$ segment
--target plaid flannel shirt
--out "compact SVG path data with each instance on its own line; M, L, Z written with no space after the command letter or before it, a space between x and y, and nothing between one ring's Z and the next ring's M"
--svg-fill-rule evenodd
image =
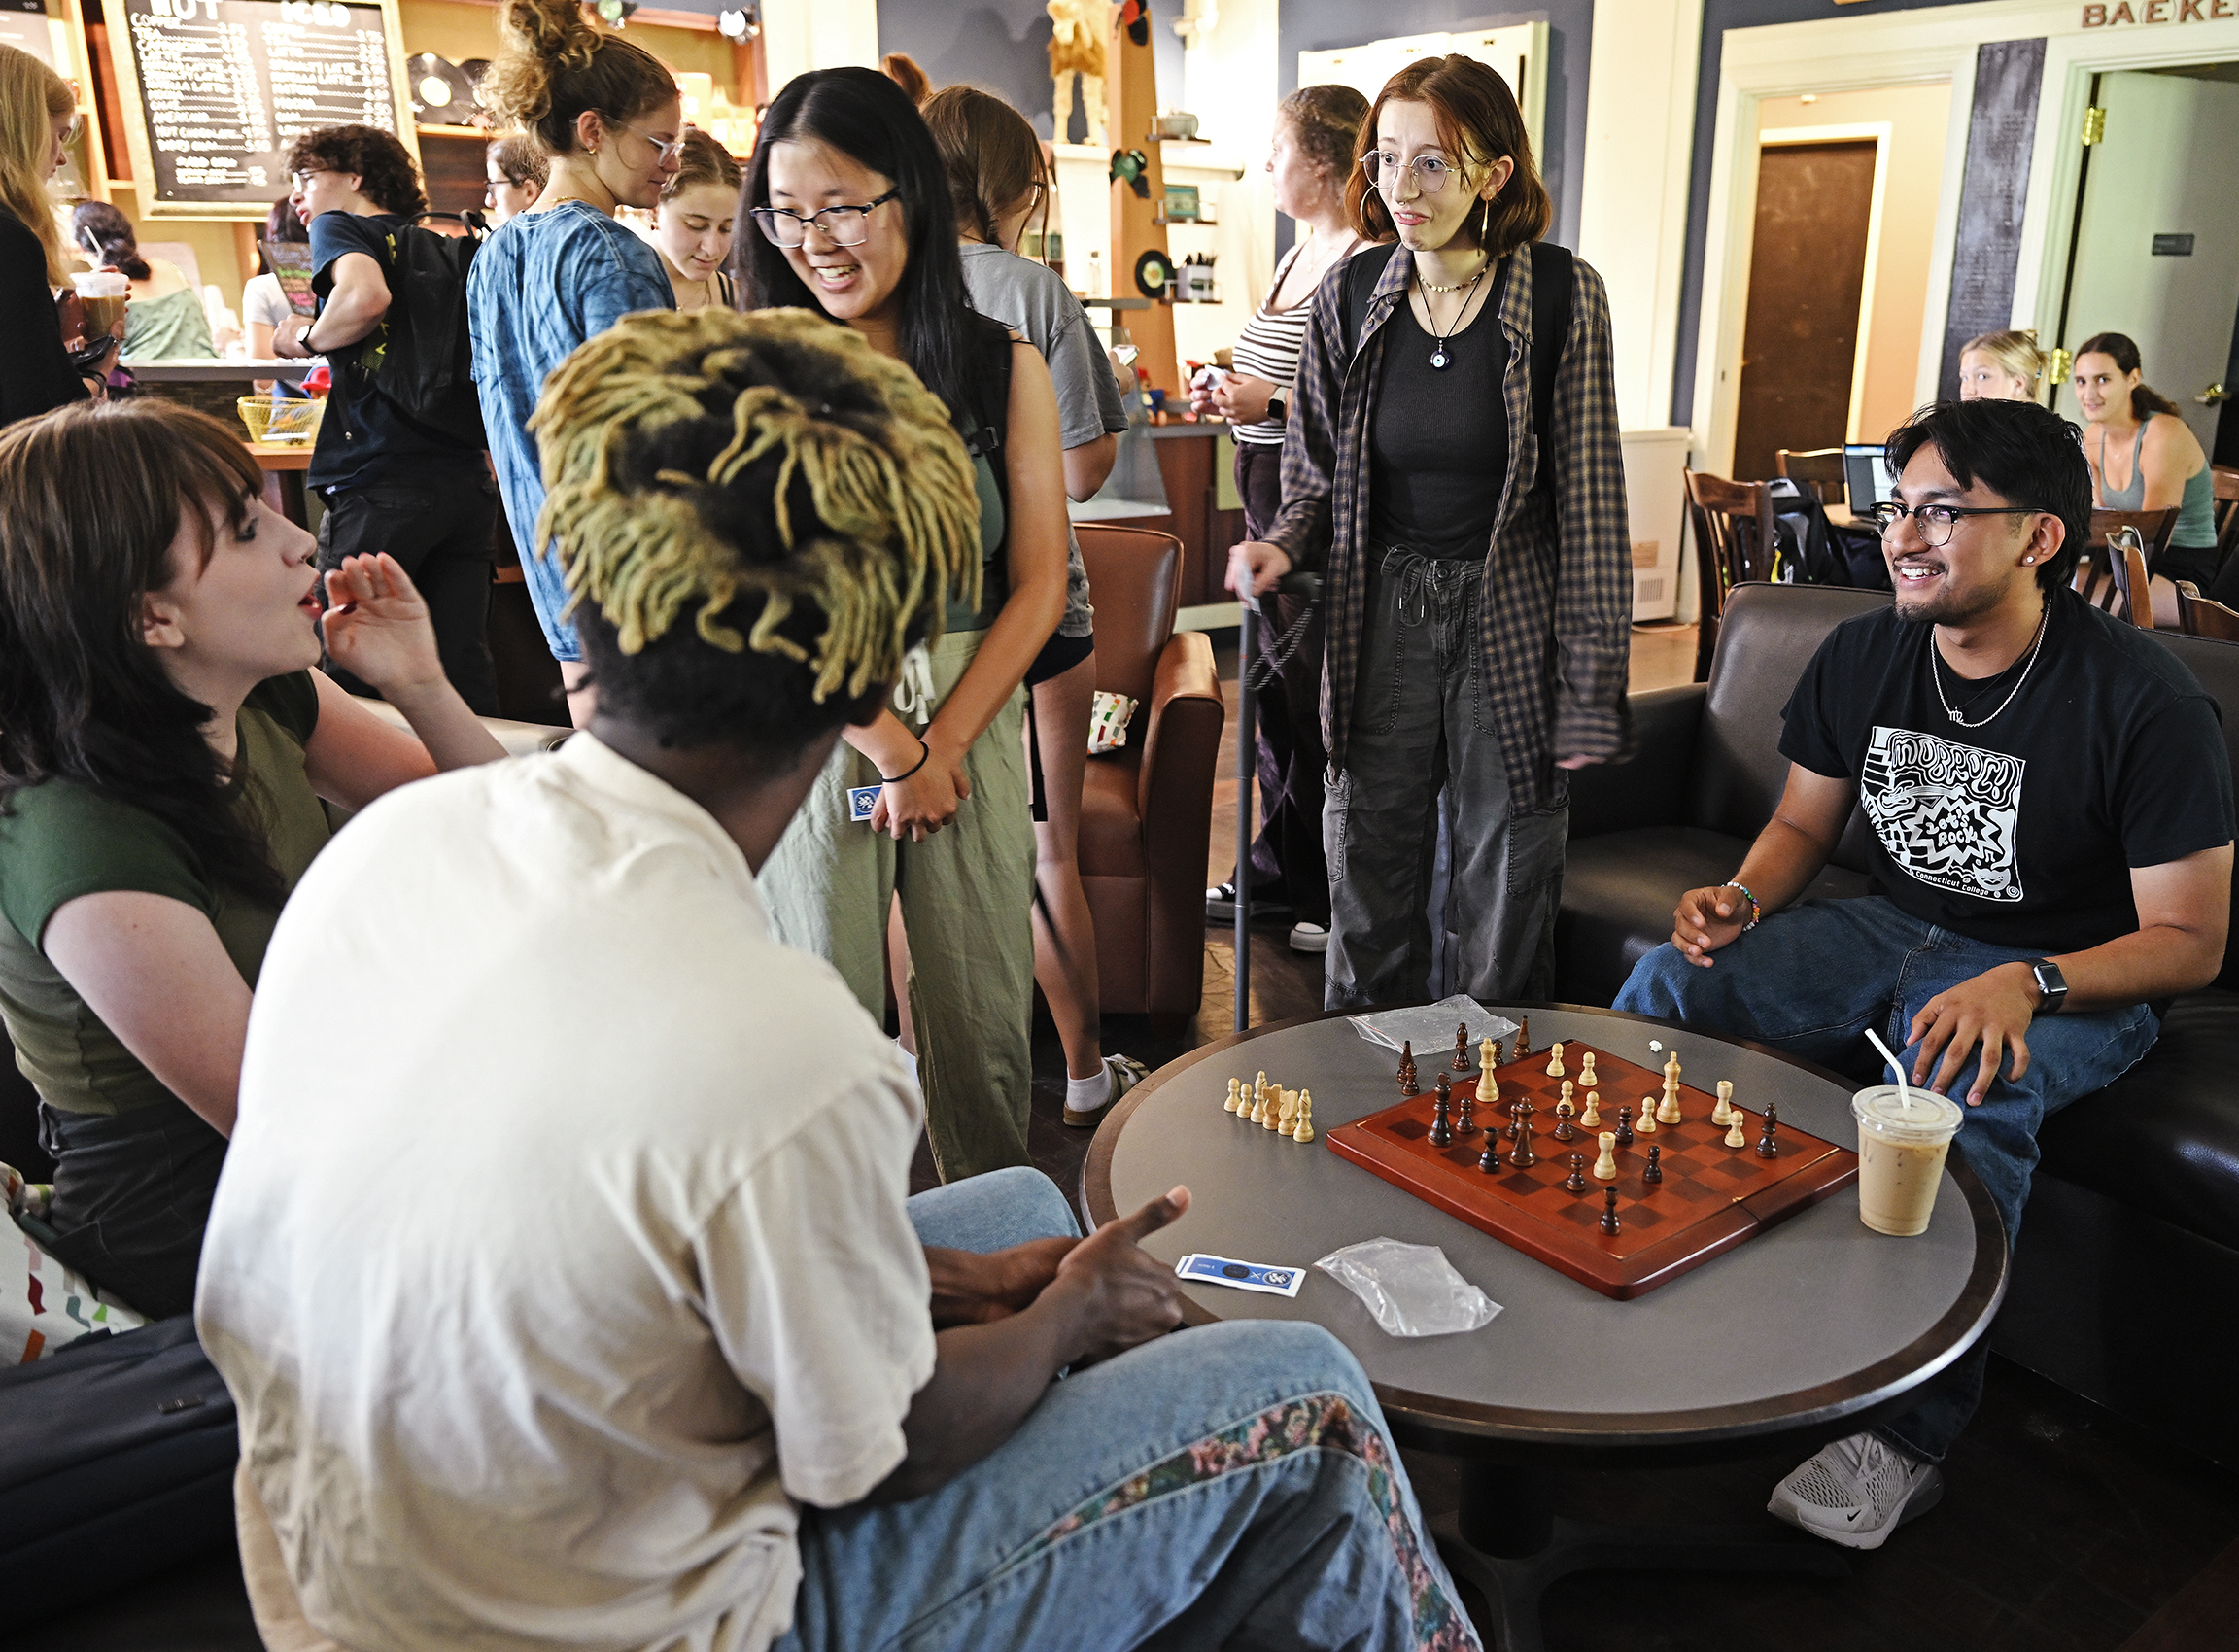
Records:
M1558 758L1618 759L1629 746L1628 676L1633 577L1628 513L1614 393L1609 314L1604 285L1591 266L1575 262L1571 321L1554 384L1552 499L1531 493L1539 459L1530 393L1533 260L1510 253L1498 323L1511 342L1503 388L1509 434L1503 489L1483 581L1480 625L1489 702L1517 809L1562 808L1568 788ZM1384 325L1404 297L1414 267L1410 252L1395 249L1367 304L1361 335L1349 361L1345 355L1344 280L1333 273L1316 293L1288 418L1281 471L1283 506L1267 536L1298 567L1323 570L1327 644L1321 717L1332 771L1345 765L1371 563L1368 445L1385 345Z

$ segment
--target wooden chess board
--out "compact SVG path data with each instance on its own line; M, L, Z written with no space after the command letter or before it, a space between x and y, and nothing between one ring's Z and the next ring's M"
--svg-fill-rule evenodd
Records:
M1473 1130L1441 1149L1430 1143L1434 1098L1427 1089L1387 1110L1326 1132L1329 1150L1605 1295L1623 1300L1644 1294L1856 1181L1857 1154L1781 1122L1776 1133L1778 1157L1757 1155L1763 1118L1740 1093L1732 1104L1744 1114L1745 1146L1726 1147L1726 1129L1708 1122L1716 1098L1684 1081L1678 1092L1683 1119L1614 1150L1619 1172L1614 1184L1594 1179L1598 1132L1581 1128L1569 1143L1553 1135L1564 1079L1547 1077L1548 1051L1536 1051L1495 1069L1500 1099L1492 1112L1477 1108ZM1596 1055L1602 1130L1615 1130L1620 1105L1639 1115L1643 1097L1662 1097L1664 1076L1587 1044L1565 1044L1565 1073L1574 1084L1587 1050ZM1531 1101L1534 1165L1520 1169L1508 1163L1508 1103ZM1462 1097L1476 1098L1479 1077L1449 1075L1456 1121ZM1496 1173L1478 1168L1491 1130L1502 1146L1502 1163ZM1619 1232L1603 1232L1604 1189L1616 1187ZM1580 1153L1587 1191L1565 1191L1572 1153ZM1641 1179L1651 1145L1660 1146L1661 1185ZM1425 1056L1420 1078L1434 1086L1439 1057ZM1582 1113L1586 1091L1580 1086L1572 1103Z

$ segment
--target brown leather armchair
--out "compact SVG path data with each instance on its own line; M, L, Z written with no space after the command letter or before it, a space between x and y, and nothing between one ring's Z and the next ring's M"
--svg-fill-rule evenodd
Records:
M1102 1011L1149 1015L1162 1036L1194 1015L1201 1001L1204 964L1204 895L1212 791L1224 712L1210 641L1201 633L1174 633L1184 548L1172 534L1124 526L1081 524L1075 528L1094 596L1097 687L1139 700L1122 748L1087 762L1077 857L1096 927Z

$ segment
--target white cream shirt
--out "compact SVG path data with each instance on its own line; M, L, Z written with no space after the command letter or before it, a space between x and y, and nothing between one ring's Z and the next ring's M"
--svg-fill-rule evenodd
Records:
M491 764L405 787L365 810L312 866L279 920L251 1016L237 1127L208 1225L197 1304L198 1330L238 1402L244 1458L309 1621L354 1652L578 1647L759 1652L788 1626L799 1580L796 1503L840 1506L865 1496L904 1459L903 1417L935 1366L927 1271L904 1207L921 1106L889 1043L827 964L774 941L744 855L702 808L584 733L556 754Z

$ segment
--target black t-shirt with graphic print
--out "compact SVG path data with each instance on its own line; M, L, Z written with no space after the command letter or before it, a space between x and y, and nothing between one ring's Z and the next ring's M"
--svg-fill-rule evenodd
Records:
M2039 659L1983 683L1958 678L1931 655L1933 628L1883 609L1842 623L1818 649L1785 707L1781 753L1806 770L1856 782L1874 840L1870 869L1880 891L1907 914L1982 943L2057 954L2095 946L2139 927L2127 869L2164 864L2234 839L2232 777L2216 706L2187 670L2153 638L2062 590L2054 594ZM1971 724L1990 715L2017 685L2011 703L1981 727L1959 728L1947 717L1930 671L1940 671L1943 696Z

